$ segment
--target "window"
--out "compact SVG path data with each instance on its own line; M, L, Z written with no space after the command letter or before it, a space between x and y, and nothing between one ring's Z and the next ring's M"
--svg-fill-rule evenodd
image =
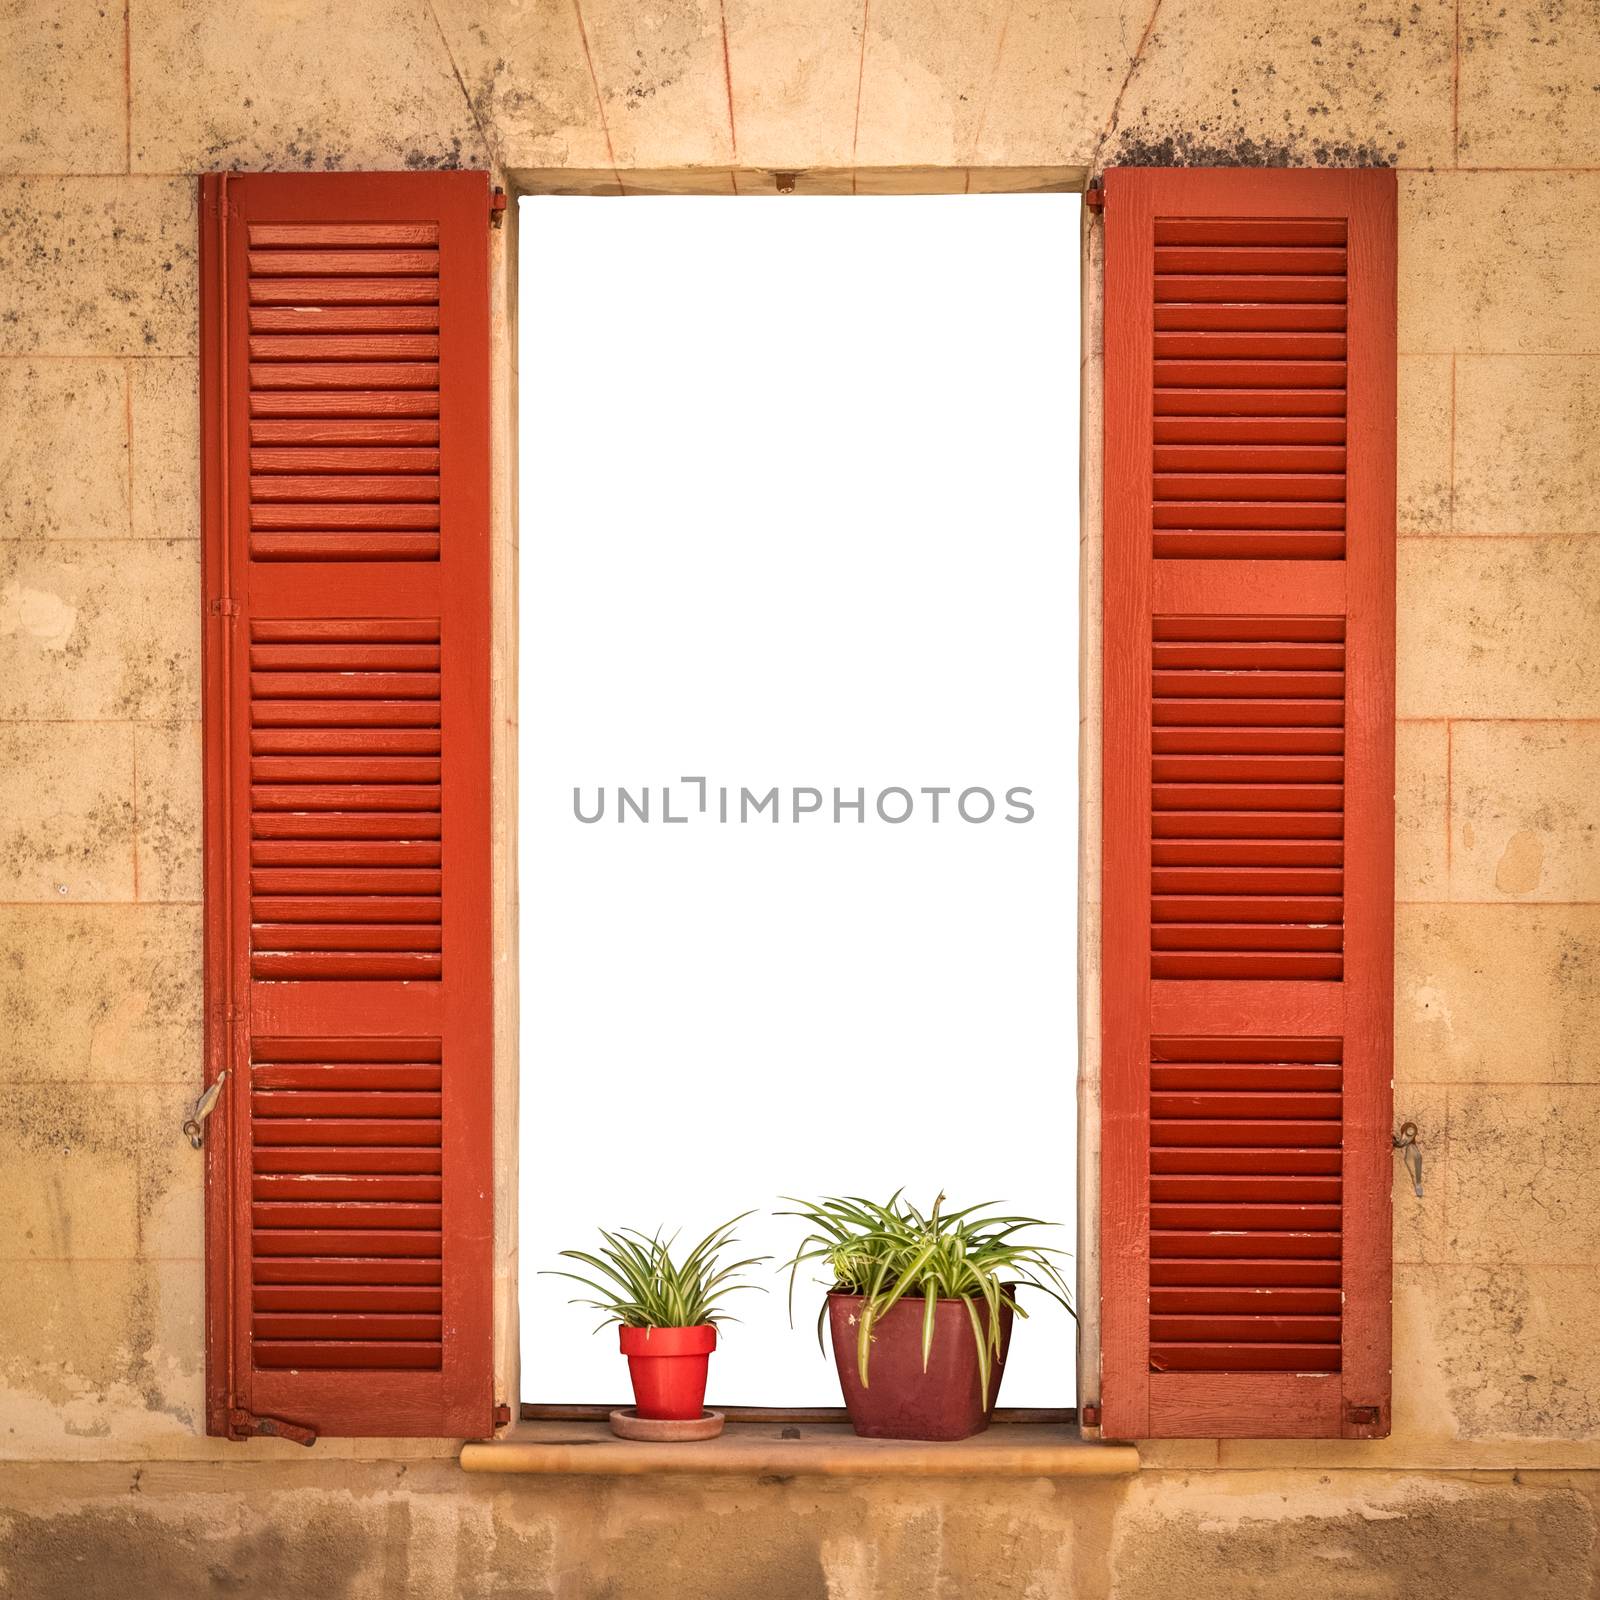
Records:
M523 1017L534 1025L523 1097L523 1321L573 1329L569 1360L533 1344L526 1390L593 1398L577 1350L614 1362L536 1268L604 1218L669 1221L664 1185L686 1171L710 1179L696 1228L778 1192L854 1184L870 1133L904 1108L898 1177L926 1190L992 1156L1002 1197L1065 1218L1071 1189L1072 574L1053 520L1070 518L1074 361L1051 358L1046 329L1075 323L1069 206L844 202L861 247L819 252L803 295L762 294L826 206L750 207L746 245L767 230L763 279L722 251L674 249L695 268L670 304L671 250L600 253L585 269L642 312L678 372L701 372L724 325L778 377L677 449L642 425L630 455L616 432L631 406L660 422L640 354L548 393L551 429L612 444L585 496L524 545L525 840ZM1085 365L1104 437L1089 440L1085 571L1104 542L1103 690L1084 705L1103 766L1103 868L1088 875L1083 950L1104 952L1082 1148L1096 1177L1081 1395L1114 1437L1383 1436L1388 1425L1396 186L1392 172L1142 171L1107 173L1102 224L1105 355ZM493 438L488 181L483 173L220 175L202 181L201 338L205 609L208 1431L233 1436L488 1434L511 1289L494 1275L496 1133L505 1154L512 1096L494 1101L492 870L492 641L515 633L492 588ZM832 1398L828 1370L767 1304L742 1345L809 1368L723 1367L724 1400ZM866 229L928 230L877 299L853 361L825 363L829 279L868 293ZM696 1094L705 1111L662 1162L607 1135ZM1066 1400L1067 1344L1040 1331L1007 1399ZM922 1082L957 1081L977 1058L982 1092L918 1098L874 1066L910 1041ZM1010 416L1002 356L1035 374L1038 403ZM524 406L558 364L533 343L521 363ZM591 815L601 786L627 821L561 815L572 788ZM785 1172L772 1125L828 1170ZM990 281L982 344L952 334ZM703 516L657 529L665 487ZM653 208L604 207L606 221L646 228ZM1057 246L1004 229L1053 216ZM746 792L783 813L738 821ZM664 1037L679 1054L630 1076ZM943 822L914 810L948 784ZM823 464L862 474L847 498ZM708 912L738 908L739 937ZM970 1136L1000 1106L999 1136Z
M811 1333L823 1288L803 1269L791 1332L780 1265L804 1230L772 1214L785 1194L910 1192L920 1203L991 1201L1063 1224L1043 1235L1070 1254L1075 1244L1078 201L1038 196L773 201L527 199L522 214L520 405L521 1318L524 1398L550 1403L625 1399L626 1372L567 1279L535 1275L603 1227L682 1228L692 1239L741 1209L746 1252L769 1255L712 1365L712 1403L837 1406L838 1382ZM1002 1398L1011 1405L1072 1405L1074 1328L1060 1307L1026 1295Z

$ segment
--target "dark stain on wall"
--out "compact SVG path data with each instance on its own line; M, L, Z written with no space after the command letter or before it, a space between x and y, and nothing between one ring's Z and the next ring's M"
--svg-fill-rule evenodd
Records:
M1326 141L1310 136L1304 128L1297 137L1271 140L1240 133L1229 135L1202 119L1191 126L1165 133L1130 131L1120 136L1108 165L1139 167L1303 167L1308 165L1341 168L1389 167L1398 164L1399 150L1386 150L1370 139L1362 142Z

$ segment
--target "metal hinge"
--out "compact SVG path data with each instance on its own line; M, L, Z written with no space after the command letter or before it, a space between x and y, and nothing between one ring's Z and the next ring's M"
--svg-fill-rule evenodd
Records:
M1101 1415L1101 1407L1097 1404L1087 1404L1080 1408L1079 1418L1081 1426L1088 1427L1100 1427Z
M490 201L490 223L492 227L499 228L502 224L507 205L507 197L505 191L501 188L497 187L492 190Z
M240 1441L259 1436L282 1438L307 1447L313 1445L318 1436L314 1428L274 1417L258 1415L241 1409L232 1409L229 1413L229 1438Z
M1382 1407L1375 1405L1364 1405L1352 1404L1347 1407L1348 1422L1353 1426L1378 1426L1382 1420Z
M210 611L212 615L220 615L226 617L232 617L238 615L239 611L238 603L230 597L213 598L210 603Z
M497 1428L509 1425L512 1419L511 1407L505 1403L498 1403L494 1408L494 1423Z
M1091 213L1098 215L1103 213L1105 204L1105 192L1099 179L1094 179L1090 184L1085 193L1085 203Z

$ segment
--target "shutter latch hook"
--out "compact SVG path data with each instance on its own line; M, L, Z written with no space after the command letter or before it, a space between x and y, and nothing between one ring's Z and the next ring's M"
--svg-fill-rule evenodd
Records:
M1401 1152L1403 1162L1410 1177L1414 1193L1417 1198L1423 1198L1422 1176L1423 1158L1418 1143L1418 1130L1416 1122L1407 1120L1393 1137L1393 1147Z
M218 1102L227 1074L227 1069L223 1069L215 1080L196 1101L189 1116L182 1124L182 1131L188 1138L193 1149L200 1150L203 1146L204 1122L213 1112Z

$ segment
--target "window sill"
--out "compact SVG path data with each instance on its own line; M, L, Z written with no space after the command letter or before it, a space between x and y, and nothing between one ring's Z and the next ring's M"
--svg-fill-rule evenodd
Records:
M1131 1445L1085 1441L1073 1425L1002 1422L967 1440L942 1443L862 1439L846 1424L730 1423L719 1438L695 1443L642 1443L615 1438L604 1421L522 1421L495 1440L465 1444L459 1462L466 1472L630 1476L668 1472L714 1475L865 1477L1108 1477L1132 1474L1139 1469L1138 1451Z

